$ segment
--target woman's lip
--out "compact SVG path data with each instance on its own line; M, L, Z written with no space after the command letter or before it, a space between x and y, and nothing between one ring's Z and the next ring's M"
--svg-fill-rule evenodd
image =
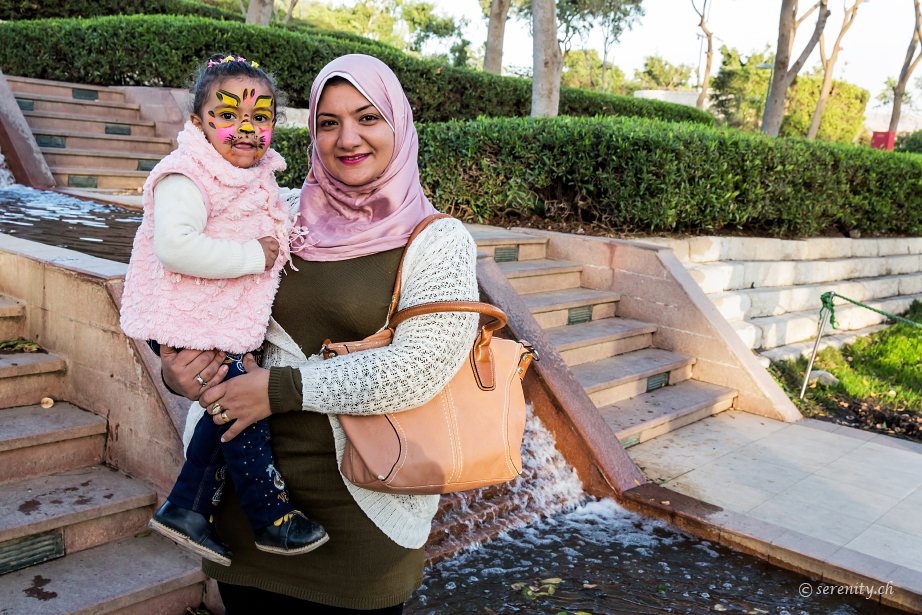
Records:
M362 162L370 156L370 154L360 154L362 155L343 157L337 157L343 164L354 165Z

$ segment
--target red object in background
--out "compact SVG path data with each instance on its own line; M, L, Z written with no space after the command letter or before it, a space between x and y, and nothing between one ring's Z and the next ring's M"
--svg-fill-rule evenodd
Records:
M895 137L896 132L878 132L876 131L872 133L871 147L876 149L893 150Z

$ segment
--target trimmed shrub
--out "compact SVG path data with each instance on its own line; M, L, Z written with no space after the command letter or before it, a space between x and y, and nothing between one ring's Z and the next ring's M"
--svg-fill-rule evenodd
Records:
M305 34L280 28L263 28L227 21L215 21L202 18L136 15L125 17L102 17L87 19L16 21L0 24L0 69L10 75L102 85L134 85L183 87L191 70L214 51L229 50L256 61L276 74L294 106L306 107L313 78L326 63L346 53L365 53L385 61L399 77L418 121L442 121L490 116L524 116L530 113L531 81L452 67L439 61L421 60L380 44L362 44L317 33ZM623 115L712 124L713 117L694 108L657 101L630 98L562 88L559 113L567 115Z
M895 150L901 152L914 153L918 154L922 153L922 129L911 133L898 135L896 139Z
M740 131L633 118L506 118L419 125L421 180L427 195L439 209L470 220L511 212L596 222L617 230L699 232L728 227L783 236L809 236L834 226L842 231L883 232L918 235L922 232L922 158L853 146L769 138ZM273 145L288 161L288 170L279 176L280 185L300 186L309 169L307 130L276 130Z
M240 12L228 10L188 0L0 0L0 20L32 20L52 18L94 17L116 15L157 14L200 16L214 19L244 22L245 18Z

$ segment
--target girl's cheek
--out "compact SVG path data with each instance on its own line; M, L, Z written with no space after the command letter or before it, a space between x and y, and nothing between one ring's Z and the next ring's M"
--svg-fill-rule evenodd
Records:
M269 128L261 132L258 142L257 152L260 157L269 149L271 142L273 129Z
M236 127L233 123L229 126L217 128L217 135L220 142L226 143L230 141L236 133Z

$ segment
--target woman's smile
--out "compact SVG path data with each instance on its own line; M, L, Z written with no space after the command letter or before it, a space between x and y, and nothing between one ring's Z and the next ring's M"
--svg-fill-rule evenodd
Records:
M370 157L370 154L366 153L365 154L361 154L349 156L344 156L338 157L341 162L348 165L355 165L360 163L366 160Z

